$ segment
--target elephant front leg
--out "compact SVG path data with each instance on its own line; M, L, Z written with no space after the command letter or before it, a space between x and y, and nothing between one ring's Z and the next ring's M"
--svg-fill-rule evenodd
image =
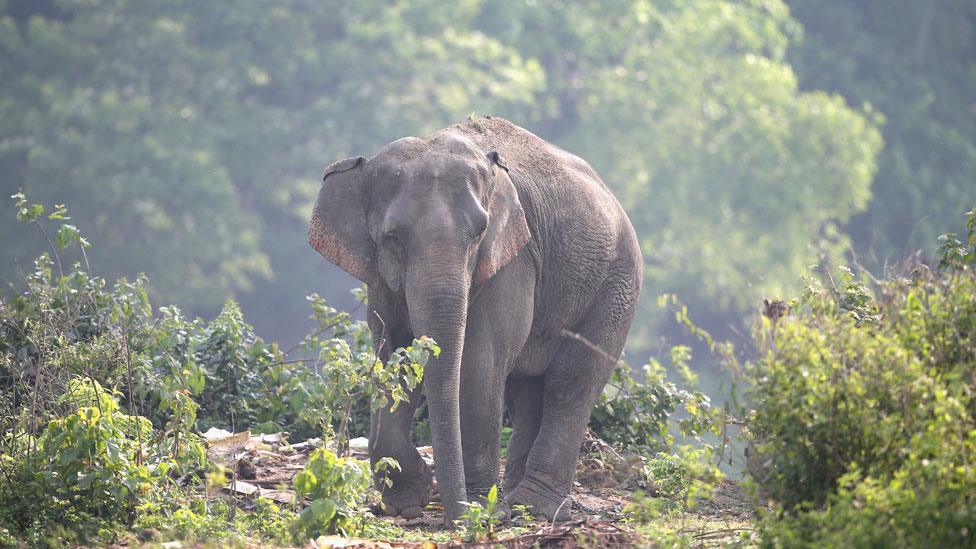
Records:
M469 309L461 371L460 414L463 457L467 494L470 501L477 501L485 496L493 485L503 488L499 483L500 465L499 461L500 439L505 399L506 379L527 340L531 326L534 301L534 268L530 262L511 265L483 286ZM508 516L508 507L499 493L498 513Z
M419 385L410 395L410 402L402 402L393 413L387 407L372 413L369 450L371 464L375 465L381 458L388 457L395 459L399 465L399 470L390 470L376 475L376 485L382 495L384 513L391 516L399 515L409 519L420 516L425 506L430 502L432 495L432 472L420 456L410 437L413 416L421 398L421 391Z
M462 443L467 496L469 501L478 501L486 495L492 487L498 484L500 469L499 457L501 428L503 409L503 382L486 379L482 365L463 364L462 369L461 396L461 407L460 412ZM464 369L471 370L467 375Z
M411 430L414 414L422 399L422 390L419 386L409 393L409 401L400 403L396 410L391 412L388 406L372 413L369 443L370 463L374 466L380 459L389 457L397 461L399 468L375 475L376 486L382 495L384 513L393 516L400 515L410 519L419 516L432 498L433 474L421 457L411 439ZM413 336L408 328L406 309L402 299L380 285L369 286L370 309L366 317L373 334L375 348L380 361L387 362L394 348L410 345Z

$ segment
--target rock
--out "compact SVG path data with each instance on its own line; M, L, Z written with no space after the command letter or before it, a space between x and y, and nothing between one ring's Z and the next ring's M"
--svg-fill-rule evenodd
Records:
M363 437L357 437L349 440L348 444L350 453L368 455L369 442L367 438Z

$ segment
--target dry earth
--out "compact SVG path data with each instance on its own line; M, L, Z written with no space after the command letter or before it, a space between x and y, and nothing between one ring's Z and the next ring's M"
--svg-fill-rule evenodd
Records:
M525 522L518 519L482 542L466 543L451 537L442 525L442 509L435 483L434 498L421 516L410 520L399 518L380 518L404 532L403 539L375 540L324 537L310 541L307 547L362 548L503 547L626 547L651 545L649 539L625 520L624 510L635 490L654 490L641 483L636 463L630 463L605 442L591 436L586 442L576 482L571 492L572 520L563 523ZM246 510L256 497L265 497L282 504L291 504L295 496L291 488L293 478L305 465L312 450L322 445L320 438L289 445L284 434L256 435L212 429L205 434L210 459L237 473L224 490ZM748 529L754 511L737 483L723 480L711 499L701 502L696 510L676 519L669 527L694 546L703 547L724 545ZM366 439L351 440L349 455L366 459ZM417 449L432 468L432 449L428 446Z

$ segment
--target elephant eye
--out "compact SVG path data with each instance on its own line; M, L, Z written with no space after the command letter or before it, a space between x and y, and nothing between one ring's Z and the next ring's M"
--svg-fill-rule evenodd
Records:
M403 244L399 235L396 230L388 230L382 234L382 243L397 252L402 252L403 248Z

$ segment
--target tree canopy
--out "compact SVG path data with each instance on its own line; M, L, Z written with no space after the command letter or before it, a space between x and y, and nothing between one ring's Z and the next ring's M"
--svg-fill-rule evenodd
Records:
M888 231L885 224L924 226L927 234L940 230L942 218L956 215L974 166L972 110L962 85L972 78L972 36L960 25L951 39L929 29L919 60L908 62L887 50L894 39L861 2L835 0L825 3L772 0L642 0L613 2L369 0L355 3L280 0L263 4L161 1L0 1L0 188L7 196L22 188L32 200L66 203L97 244L90 252L92 263L109 276L147 272L155 298L211 315L227 297L236 297L260 333L287 340L304 332L305 295L315 289L342 307L353 280L325 263L305 242L306 221L323 166L346 156L371 153L388 141L438 129L474 113L504 116L590 161L615 191L634 221L647 262L644 301L650 305L661 292L675 292L713 326L735 322L750 311L760 296L785 292L822 253L842 254L851 243L870 245L877 226L890 250L916 241L906 232ZM858 69L876 55L886 71L930 70L934 76L915 90L881 89L887 72ZM4 237L1 273L8 281L43 242ZM649 347L659 318L648 304L639 316L632 340L636 350ZM970 14L961 1L936 9L928 28L941 29L957 12ZM15 231L12 210L0 208L0 231ZM889 22L917 9L906 0L886 15ZM938 71L925 61L952 54ZM870 189L877 171L879 192Z
M787 57L797 70L802 88L822 89L841 94L853 105L869 104L884 116L883 130L885 146L878 156L878 170L868 210L852 219L846 227L864 264L877 268L898 260L918 249L927 249L938 235L956 228L967 205L976 203L976 106L973 93L976 88L976 4L967 0L944 0L921 2L906 0L789 0L789 5L805 29L804 37Z

